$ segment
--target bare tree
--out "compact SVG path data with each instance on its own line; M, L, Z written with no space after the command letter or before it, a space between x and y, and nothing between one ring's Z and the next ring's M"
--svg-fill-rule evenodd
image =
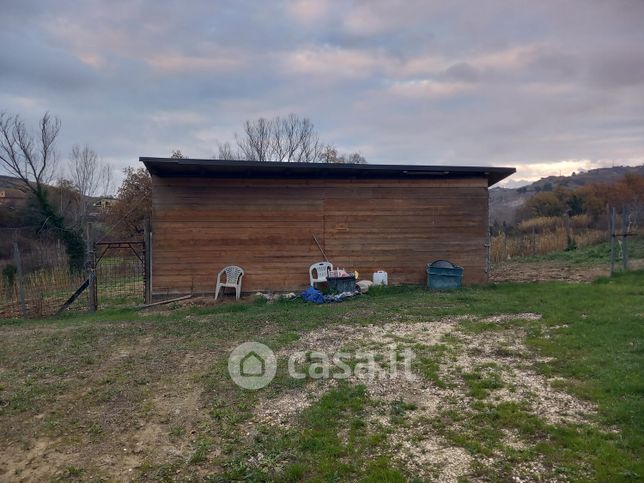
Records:
M54 147L61 125L60 120L46 112L39 122L39 128L37 133L31 132L19 116L1 112L0 117L0 162L9 173L21 179L26 187L37 196L43 194L43 186L53 178L57 167L57 159Z
M218 143L218 153L214 158L221 160L238 160L243 158L243 156L238 149L234 148L228 141L224 143Z
M327 163L350 164L367 164L366 159L361 154L357 152L346 154L340 154L336 147L332 145L326 145L321 151L320 157L321 161Z
M338 156L338 152L336 147L332 145L326 145L322 148L320 157L322 162L327 163L333 163L337 162Z
M74 185L81 195L86 196L94 196L97 192L104 176L104 171L99 160L98 155L92 148L87 145L82 147L78 145L73 145L70 157L70 178Z
M73 145L70 157L70 178L75 188L79 192L78 220L81 227L86 225L90 205L92 197L102 195L109 192L112 179L110 166L99 158L97 153L88 145L82 147L78 145Z
M258 161L270 161L273 153L272 141L273 129L273 122L264 118L260 118L253 121L247 120L244 124L244 132L240 135L235 134L235 139L238 147L245 160Z
M65 243L70 265L73 270L79 270L83 267L85 247L83 239L79 232L66 227L64 217L56 211L48 199L47 184L54 176L57 166L57 158L55 150L55 142L61 127L60 120L46 112L38 123L38 130L34 132L28 129L20 116L8 114L3 112L0 116L0 164L11 174L20 179L28 190L33 194L40 213L41 221L41 229L51 228L59 239Z
M306 118L301 118L294 114L290 114L284 118L277 117L273 119L272 124L273 131L271 141L274 159L278 161L291 162L316 162L321 154L319 138L312 122Z
M170 158L175 159L182 159L186 158L179 149L176 149L175 151L174 149L170 157Z
M60 177L55 184L55 189L51 189L49 195L49 200L53 206L55 206L58 213L66 220L74 220L74 225L78 227L81 197L75 185L71 180Z
M112 227L113 233L118 234L126 238L143 236L145 218L150 216L152 208L152 184L149 172L143 167L136 169L129 167L123 171L125 176L117 194L116 201L108 208L108 221Z
M278 117L269 120L262 118L252 121L245 121L242 135L235 135L236 143L242 158L247 160L262 161L307 162L319 162L320 150L319 138L312 122L306 118L301 118L293 113L284 118ZM222 150L220 145L220 155L228 156L233 154L232 150L226 149Z
M322 144L313 123L307 118L302 118L295 114L290 114L285 117L276 117L269 120L262 118L244 123L244 129L241 135L235 134L237 150L233 149L229 143L219 144L218 159L232 160L239 159L258 161L274 161L308 163L313 162L354 163L362 164L366 163L365 158L358 153L340 155L334 146Z
M102 187L103 188L102 193L100 193L101 196L106 197L112 196L114 194L115 182L113 172L113 166L108 162L104 162L104 177Z
M361 154L359 152L356 152L352 153L345 155L346 163L353 164L367 164L366 158Z

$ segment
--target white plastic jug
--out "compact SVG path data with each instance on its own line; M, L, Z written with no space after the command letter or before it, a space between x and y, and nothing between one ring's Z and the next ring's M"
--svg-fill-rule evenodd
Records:
M387 285L388 283L388 276L387 272L380 270L378 271L373 273L373 284L376 285Z

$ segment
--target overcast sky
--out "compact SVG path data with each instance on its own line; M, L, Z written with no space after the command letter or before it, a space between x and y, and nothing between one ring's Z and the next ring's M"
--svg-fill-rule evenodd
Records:
M324 141L347 151L359 151L372 163L517 166L515 181L615 164L644 163L644 0L460 1L456 0L284 1L169 1L157 0L67 1L0 0L0 108L34 120L47 110L61 118L63 127L57 150L66 158L73 143L88 143L117 168L138 164L138 156L168 156L174 148L191 157L212 157L219 141L230 140L245 119L294 113L311 118Z

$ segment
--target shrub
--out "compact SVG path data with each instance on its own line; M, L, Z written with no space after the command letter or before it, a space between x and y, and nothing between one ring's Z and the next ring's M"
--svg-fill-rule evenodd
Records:
M8 287L13 287L15 282L15 278L17 273L17 267L12 264L7 264L2 271L2 277L4 284Z

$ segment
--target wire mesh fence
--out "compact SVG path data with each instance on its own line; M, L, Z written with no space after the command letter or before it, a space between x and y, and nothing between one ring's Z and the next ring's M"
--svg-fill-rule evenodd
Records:
M23 315L34 317L45 316L53 313L82 282L84 274L70 271L68 267L68 258L64 248L50 233L38 231L39 226L27 226L25 227L0 230L0 317L17 317ZM84 303L81 297L79 304Z
M490 259L491 263L500 263L519 257L527 257L541 255L566 250L570 251L611 240L610 223L608 215L593 219L587 214L568 217L536 217L524 221L507 231L499 231L491 236ZM640 204L630 207L624 207L618 211L615 218L616 232L620 235L627 233L631 236L636 236L643 222L644 212Z
M102 307L129 304L140 304L144 302L145 285L144 246L142 242L106 242L97 245L95 251L97 258L96 267L98 305Z
M572 237L565 229L558 229L550 232L544 233L510 235L503 233L492 237L491 252L491 262L497 263L519 257L535 256L568 249L573 241L575 248L584 247L608 240L609 236L606 230L590 229L575 233Z
M54 239L45 235L37 237L30 231L13 230L0 239L0 318L28 317L33 318L54 315L88 278L88 272L84 270L76 271L70 270L67 256L64 247ZM145 274L143 241L134 241L124 245L105 242L97 246L95 252L101 258L96 266L97 298L100 307L140 304L144 302ZM90 304L89 290L85 290L64 310L75 311L87 311Z
M11 318L23 316L32 317L42 317L54 314L57 310L84 281L84 274L71 272L65 267L52 267L25 274L22 278L22 283L14 277L3 276L0 282L0 318ZM70 308L70 310L86 310L88 303L87 293L83 293Z

